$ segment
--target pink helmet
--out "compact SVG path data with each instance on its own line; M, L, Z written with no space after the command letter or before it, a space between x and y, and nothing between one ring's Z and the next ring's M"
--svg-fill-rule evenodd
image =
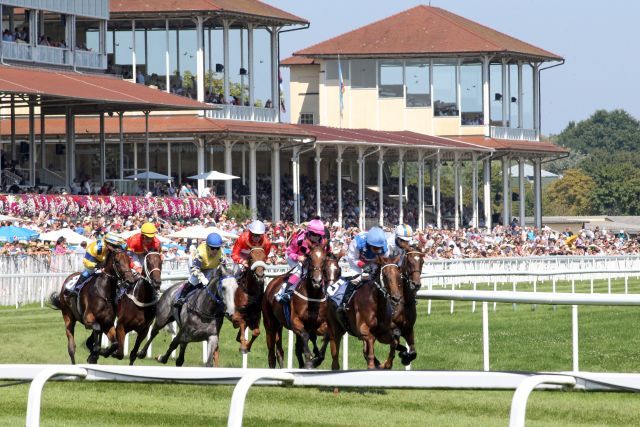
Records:
M323 222L320 220L317 219L310 221L307 226L307 231L308 231L321 236L325 236L325 228Z

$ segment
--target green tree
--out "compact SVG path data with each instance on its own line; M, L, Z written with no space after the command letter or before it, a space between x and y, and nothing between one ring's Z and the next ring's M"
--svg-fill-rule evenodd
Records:
M545 215L568 215L573 216L591 214L593 210L591 203L591 199L596 186L595 181L589 176L579 169L567 169L562 178L555 181L545 188L543 194L543 207Z

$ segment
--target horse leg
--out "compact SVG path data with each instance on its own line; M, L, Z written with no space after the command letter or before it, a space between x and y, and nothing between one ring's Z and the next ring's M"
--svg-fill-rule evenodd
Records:
M309 348L309 342L310 338L309 333L305 330L304 325L298 317L295 317L292 321L292 331L301 338L302 342L302 347L304 354L305 358L304 369L312 369L312 363L313 355Z
M326 352L326 349L329 343L328 335L326 333L323 337L323 343L320 349L318 350L316 342L314 340L314 352L315 356L313 359L313 368L317 368L324 360ZM316 334L316 338L317 340L317 336Z
M162 326L158 326L158 324L154 322L151 331L149 338L141 350L137 353L137 358L142 359L144 359L146 356L150 345L153 340L158 334L164 325ZM146 335L146 333L140 337L141 341L142 343L142 341Z
M392 369L393 363L399 340L399 336L394 334L390 334L389 338L389 353L386 361L381 367L381 369ZM387 342L387 337L383 337L382 341Z
M276 330L275 338L276 352L276 356L278 364L280 369L284 368L284 351L282 345L282 334L283 328L281 324Z
M123 323L119 322L115 328L115 334L116 344L111 346L114 347L115 345L115 350L112 354L113 357L121 361L124 357L124 341L126 338L126 333L125 328ZM137 343L137 338L136 341Z
M168 359L169 359L171 353L177 348L180 343L181 335L181 331L178 331L178 333L175 337L171 342L167 351L164 355L161 355L156 358L157 361L163 364L166 364ZM145 347L146 348L147 347L150 341L150 339ZM177 365L177 360L176 363Z
M186 348L188 343L181 343L178 357L176 360L176 365L177 367L181 367L184 363L185 353Z
M245 338L245 331L247 327L246 321L242 318L239 322L239 330L237 339L237 341L239 337L240 346L239 351L243 354L248 353L247 345L248 341Z
M413 328L409 328L408 330L404 331L402 335L405 339L408 346L408 350L403 353L400 353L401 361L402 365L408 366L412 361L416 359L417 355L415 348L414 333ZM397 346L400 347L400 345Z
M112 355L119 360L122 360L124 356L122 350L120 349L118 340L116 337L116 329L113 325L108 329L107 336L111 345L106 349L101 351L100 354L105 357L108 357ZM124 343L124 327L122 330L122 343Z
M65 325L67 340L68 338L68 353L70 357L72 364L75 364L75 355L76 347L74 335L75 326L76 320L70 315L66 313L63 313L63 317Z
M247 352L250 352L253 344L260 334L259 321L252 326L250 326L252 329L252 336L250 340L247 345Z
M136 340L132 349L129 356L129 361L130 359L129 365L132 366L137 358L139 348L146 336L149 328L149 325L135 332L137 333Z
M93 329L91 336L87 341L87 346L91 345L90 353L87 359L87 363L92 364L96 364L98 360L100 353L100 340L102 332L96 324Z
M207 362L205 363L205 367L214 367L214 355L218 349L219 337L217 333L210 336L208 340L208 349ZM217 359L215 362L215 367L219 367Z
M362 335L363 345L363 353L367 362L367 369L375 369L379 366L379 362L377 360L375 356L374 349L375 338L369 334L365 334L367 335Z
M299 367L301 369L305 368L304 367L303 350L303 345L302 340L299 335L296 335L295 340L295 354L298 361Z
M339 370L340 368L339 359L340 347L342 335L338 334L335 336L329 335L330 348L332 357L332 370Z

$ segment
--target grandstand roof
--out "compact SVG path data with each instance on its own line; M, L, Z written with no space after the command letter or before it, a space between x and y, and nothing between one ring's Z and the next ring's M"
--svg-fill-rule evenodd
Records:
M450 138L463 142L466 142L493 149L497 151L504 151L540 154L555 154L560 155L569 153L569 150L563 147L558 146L547 141L525 141L498 139L481 136L455 136Z
M294 55L312 57L333 57L340 55L347 57L424 56L496 54L508 54L543 60L563 60L560 56L440 8L423 5L419 5L381 20L356 29L294 53Z

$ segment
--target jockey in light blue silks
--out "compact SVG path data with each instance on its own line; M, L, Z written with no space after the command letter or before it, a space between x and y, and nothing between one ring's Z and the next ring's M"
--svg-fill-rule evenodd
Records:
M413 247L418 243L413 240L413 230L409 225L401 224L395 227L395 233L389 233L387 237L387 243L389 250L389 257L392 258L400 257L400 261L398 262L398 266L401 267L403 263L406 252L413 250Z
M328 292L332 300L337 306L339 311L344 311L353 291L355 283L363 280L367 280L376 272L377 268L376 260L378 256L389 257L387 238L383 230L378 227L373 227L367 232L359 234L352 240L346 257L350 267L350 271L355 275L348 277L343 277L335 283L329 287Z

